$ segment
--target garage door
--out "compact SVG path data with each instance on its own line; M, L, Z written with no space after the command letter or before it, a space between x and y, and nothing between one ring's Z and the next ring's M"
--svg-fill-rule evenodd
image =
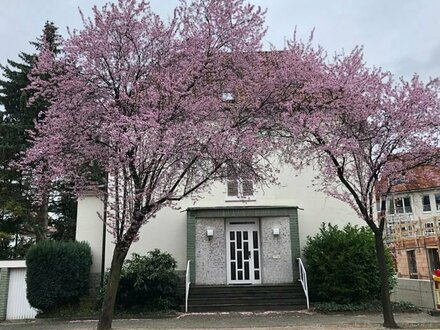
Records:
M9 284L8 297L6 319L10 320L17 319L30 319L35 318L36 312L29 304L26 295L26 281L25 283L26 269L24 268L13 268L9 270Z

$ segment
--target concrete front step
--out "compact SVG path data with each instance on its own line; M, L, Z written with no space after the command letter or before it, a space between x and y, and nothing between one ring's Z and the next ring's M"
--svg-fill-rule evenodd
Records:
M272 305L266 303L262 305L249 305L245 306L240 304L240 305L229 304L211 305L193 305L189 307L188 312L192 313L213 312L242 312L265 311L285 311L302 310L307 308L306 304L298 305L286 304L282 304Z
M302 287L298 284L291 284L287 285L227 285L221 286L217 285L213 286L207 285L195 285L191 286L191 293L208 293L213 292L217 293L218 292L223 294L228 293L248 293L269 292L280 293L289 292L293 293L302 292Z
M232 299L222 297L215 300L215 305L227 304L238 305L255 305L274 304L278 304L289 305L287 304L296 305L302 305L306 302L301 298L294 298L272 299L256 299L252 297L244 297ZM190 306L197 305L205 305L210 302L201 298L199 299L189 299Z

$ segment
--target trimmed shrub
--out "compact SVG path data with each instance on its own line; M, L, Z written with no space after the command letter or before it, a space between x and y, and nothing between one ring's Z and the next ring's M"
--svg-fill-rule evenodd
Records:
M304 251L307 267L307 271L311 298L315 301L343 304L357 303L371 301L380 297L380 283L378 265L375 248L374 235L370 229L366 227L353 226L349 224L342 229L332 225L323 223L318 234L312 238L308 237ZM388 250L387 259L390 284L393 288L395 272L391 256Z
M68 305L77 303L82 296L88 293L91 258L91 253L90 246L85 242L71 242L51 241L47 240L38 243L30 248L26 256L27 274L26 278L27 290L27 298L31 306L39 310L44 313Z
M176 308L178 300L177 292L178 276L176 272L176 260L168 253L156 249L147 253L147 256L143 256L133 253L131 260L124 261L116 302L118 308L126 310L138 310L149 311L168 310Z

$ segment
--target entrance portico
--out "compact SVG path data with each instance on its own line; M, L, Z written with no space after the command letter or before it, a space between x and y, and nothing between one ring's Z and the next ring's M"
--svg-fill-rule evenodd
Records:
M296 259L300 255L297 208L293 206L240 206L232 207L187 208L187 258L192 261L190 265L191 284L199 285L247 285L270 284L292 283L296 281L297 267Z

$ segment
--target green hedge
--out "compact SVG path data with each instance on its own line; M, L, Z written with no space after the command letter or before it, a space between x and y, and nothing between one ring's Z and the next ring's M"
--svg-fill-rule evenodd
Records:
M68 305L73 304L78 302L80 297L88 293L91 258L91 253L90 246L84 242L42 241L30 248L26 256L27 274L26 278L27 290L27 297L30 305L44 313Z
M332 302L341 304L358 303L369 301L380 298L380 283L378 265L376 256L374 235L369 228L353 226L349 224L342 229L330 224L322 224L319 233L312 238L308 237L307 243L304 249L304 256L306 261L309 286L312 300L323 302ZM394 277L395 272L390 254L387 250L387 261L389 273L389 280L392 288L394 282Z

